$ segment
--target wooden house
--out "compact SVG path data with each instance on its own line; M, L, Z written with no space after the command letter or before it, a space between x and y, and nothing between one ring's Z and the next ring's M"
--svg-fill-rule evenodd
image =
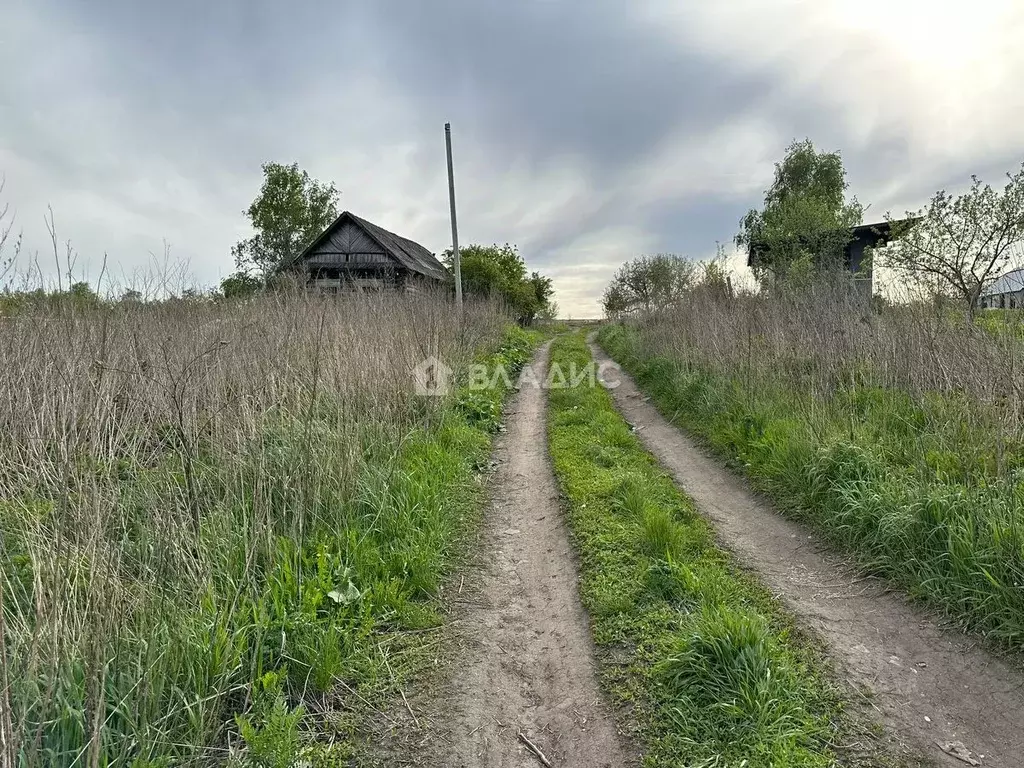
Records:
M843 269L852 274L855 286L869 299L873 293L873 272L871 263L867 256L869 249L880 248L899 237L918 220L912 218L898 221L886 221L852 227L849 231L849 238L843 250ZM748 266L755 267L768 260L770 250L765 244L752 243L748 250Z
M325 292L395 289L412 290L419 286L444 284L451 280L450 274L441 262L425 247L357 216L346 210L283 269L304 273L311 288Z

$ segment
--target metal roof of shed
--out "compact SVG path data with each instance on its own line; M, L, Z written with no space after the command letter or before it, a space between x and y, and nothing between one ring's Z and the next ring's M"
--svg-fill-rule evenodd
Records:
M1024 268L1019 268L1008 272L999 277L989 286L983 291L982 296L990 296L1011 293L1015 293L1024 290Z

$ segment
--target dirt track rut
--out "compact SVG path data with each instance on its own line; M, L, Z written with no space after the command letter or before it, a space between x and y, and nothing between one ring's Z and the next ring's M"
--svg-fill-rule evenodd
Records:
M721 543L777 593L802 625L817 633L827 645L840 674L860 689L870 689L870 701L896 739L941 765L960 766L971 764L943 753L939 746L961 742L979 764L996 768L1024 767L1024 674L975 646L970 639L939 626L930 615L890 592L881 581L862 578L852 566L835 556L807 527L786 519L749 489L743 480L702 451L659 413L625 373L608 374L618 378L619 386L611 390L615 403L645 444L715 526ZM595 344L591 344L596 360L606 361L610 358Z
M537 768L541 763L519 738L520 729L557 768L619 768L633 763L601 698L587 614L579 603L575 560L563 520L557 485L548 459L545 391L528 384L514 397L507 411L506 432L498 437L494 455L496 467L490 486L491 498L478 547L479 558L449 590L457 607L453 648L442 654L449 666L434 685L419 693L411 703L425 733L415 739L415 765L450 768ZM546 344L531 363L538 380L543 380L549 355Z

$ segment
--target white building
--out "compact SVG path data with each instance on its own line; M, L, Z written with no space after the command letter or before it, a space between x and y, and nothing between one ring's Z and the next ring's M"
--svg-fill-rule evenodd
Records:
M1024 269L1016 269L1004 274L984 290L978 301L981 309L1024 309Z

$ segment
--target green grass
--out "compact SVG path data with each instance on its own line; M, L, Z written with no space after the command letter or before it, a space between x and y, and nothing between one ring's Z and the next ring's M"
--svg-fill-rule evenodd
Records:
M994 337L1006 336L1024 339L1024 327L1022 310L1014 309L991 309L981 311L975 318L975 323L981 328Z
M592 618L594 637L602 656L602 680L619 702L627 703L647 767L830 766L836 760L831 748L842 721L838 696L822 674L817 653L796 634L790 620L763 587L737 570L729 557L716 547L709 526L633 435L603 388L583 386L550 390L549 445L556 473L567 500L570 528L580 557L581 597ZM552 361L563 366L588 364L591 356L580 334L561 337L553 343Z
M343 765L350 758L361 723L419 668L431 628L441 622L435 599L440 580L460 556L482 505L479 469L486 464L505 390L470 391L464 387L440 402L411 401L406 416L389 421L351 420L337 394L314 387L311 399L297 398L300 407L274 406L252 417L253 433L231 440L184 442L173 424L153 429L116 461L83 452L65 472L73 487L30 467L9 470L24 491L0 502L0 566L5 653L0 662L12 687L6 694L18 744L15 761L18 766L122 766L233 765L286 768L300 758L309 766ZM518 369L528 360L537 336L512 327L477 359ZM59 627L60 635L46 636L37 627Z
M1024 637L1024 447L999 436L997 409L959 396L931 394L915 397L905 392L877 387L854 376L831 397L816 396L802 390L796 381L787 389L737 372L732 376L647 353L642 330L610 325L600 331L600 344L633 376L667 417L701 438L742 471L788 513L817 527L835 544L858 557L868 571L891 579L914 597L926 599L966 627L978 631L1001 645L1019 648Z

